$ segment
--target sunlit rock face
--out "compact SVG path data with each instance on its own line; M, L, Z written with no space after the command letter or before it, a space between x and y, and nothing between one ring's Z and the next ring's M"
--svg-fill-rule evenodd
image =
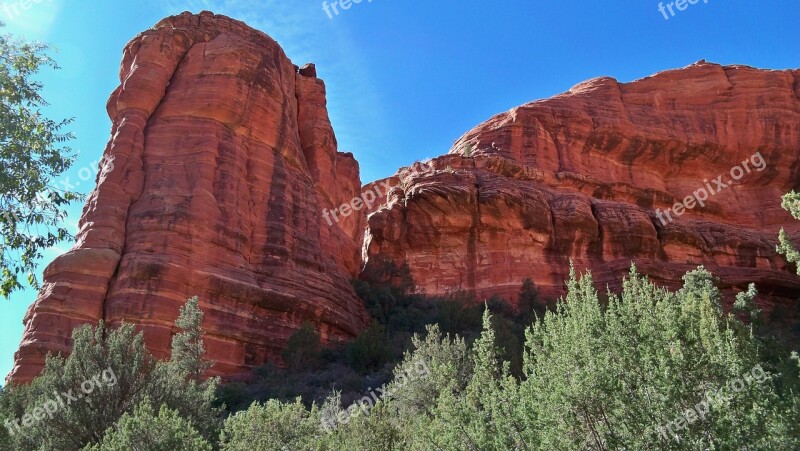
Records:
M780 207L782 194L797 188L800 157L800 71L770 71L700 62L686 68L668 71L627 84L605 77L580 84L560 96L527 104L491 118L459 139L448 155L433 159L434 171L400 174L383 181L395 187L371 213L363 251L367 262L387 259L408 264L419 288L433 295L461 288L477 293L479 299L498 294L514 302L525 278L531 278L546 297L562 295L571 261L578 270L591 270L599 288L618 287L634 260L639 270L666 286L679 287L683 273L703 264L717 275L728 292L743 290L748 282L756 282L765 308L800 298L800 278L775 251L779 228L800 236L800 224ZM675 211L674 205L697 192L693 208ZM721 189L715 179L730 187Z
M216 362L211 374L236 375L269 361L278 361L290 335L308 320L319 329L324 342L349 339L367 325L367 314L348 282L359 273L364 216L354 215L330 227L321 217L320 211L350 200L361 188L358 165L351 154L339 153L326 109L325 86L311 66L298 70L274 40L240 22L210 13L184 14L166 19L131 41L125 48L120 71L121 84L111 96L107 106L113 125L105 156L107 162L83 211L77 241L71 251L55 260L46 270L43 289L25 317L26 331L9 381L25 383L41 372L47 352L70 352L72 328L101 320L113 327L125 321L144 331L147 344L159 358L168 355L178 309L189 297L197 295L204 312L208 358Z
M326 108L325 86L313 65L295 66L272 38L237 21L210 13L184 14L164 20L126 45L120 72L121 83L107 103L113 126L95 189L86 202L74 248L47 267L42 290L24 319L26 330L9 382L27 383L42 370L47 353L69 353L73 327L104 321L113 327L127 321L136 325L157 357L167 357L180 305L196 294L205 313L206 344L214 375L239 376L266 362L279 363L290 336L307 321L315 325L325 343L350 339L368 324L368 315L348 282L362 271L387 260L408 266L421 292L442 294L461 289L475 293L479 301L496 294L514 302L525 277L534 280L543 297L561 296L571 263L579 270L592 270L599 289L618 288L633 262L658 283L675 288L685 272L703 264L714 272L728 295L755 281L765 310L795 309L800 292L800 278L774 250L781 226L800 240L800 224L779 207L782 194L798 187L800 151L800 73L701 63L622 85L609 77L587 81L561 95L525 105L491 118L459 139L448 154L403 170L391 177L361 187L358 164L350 153L339 153ZM372 207L347 214L330 214L359 197Z

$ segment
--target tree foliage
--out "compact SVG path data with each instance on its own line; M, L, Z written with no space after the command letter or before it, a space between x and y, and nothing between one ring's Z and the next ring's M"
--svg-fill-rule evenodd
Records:
M10 387L0 404L9 406L1 411L8 419L21 419L52 406L40 420L16 430L11 439L14 449L23 450L55 449L64 450L75 450L101 442L106 432L124 416L145 403L150 403L154 410L164 406L176 411L207 439L215 440L219 430L219 410L212 407L218 382L215 378L204 382L192 380L172 361L159 362L147 351L142 333L135 333L133 325L125 324L109 331L102 322L96 327L80 326L73 333L73 349L68 357L48 356L44 371L28 386Z
M784 229L781 229L779 239L779 243L777 250L780 254L784 255L788 261L796 264L798 273L800 275L800 254L789 238ZM785 195L781 206L790 213L794 218L800 220L800 194L793 191L790 193Z
M520 385L521 408L532 427L525 432L529 439L543 447L605 449L737 449L744 445L765 449L790 449L797 439L789 434L788 427L792 420L777 397L769 373L761 383L750 383L729 401L715 407L703 418L681 427L663 428L687 415L710 394L741 378L759 366L757 343L747 327L734 318L723 313L720 294L710 273L701 268L684 276L684 286L677 294L658 288L633 270L620 295L610 294L607 308L602 307L590 276L570 279L568 296L556 314L549 314L529 332L525 369L527 380Z
M86 448L87 451L211 451L212 447L199 433L191 422L183 418L177 410L169 409L166 405L162 405L158 413L155 413L152 404L149 400L145 400L131 413L126 413L111 429L107 431L99 444Z
M199 306L199 300L196 296L189 299L185 305L181 307L179 316L175 325L182 330L173 337L172 344L171 363L182 376L194 381L200 381L204 373L211 368L212 363L204 359L205 349L202 338L203 334L202 325L203 313Z
M60 188L56 179L68 169L74 161L74 154L65 144L73 135L64 131L72 120L54 121L45 117L42 110L48 104L42 96L42 84L33 78L44 68L58 68L55 62L48 54L49 47L44 44L25 42L3 34L0 38L0 295L7 298L12 292L22 287L21 280L25 280L35 288L40 288L35 273L37 261L42 257L42 251L69 237L67 229L62 226L66 205L81 198L80 194Z
M346 401L337 389L322 401L266 399L230 416L218 433L217 412L210 405L216 381L200 382L180 368L202 368L202 353L174 351L173 360L155 363L129 325L106 333L102 327L77 329L73 355L66 359L50 358L45 374L29 387L14 387L0 394L0 415L15 418L46 402L51 392L78 387L80 382L110 364L118 381L91 394L90 401L55 413L54 417L26 429L26 435L0 433L0 445L13 449L78 449L87 444L98 450L135 449L185 449L366 450L540 450L563 449L604 450L620 449L653 450L737 449L800 450L800 356L772 351L765 360L766 341L758 334L762 324L754 285L737 295L730 314L723 307L723 297L712 275L702 267L685 275L683 287L675 293L656 286L633 268L619 293L609 293L601 300L590 274L580 277L572 270L566 297L527 327L520 376L512 373L498 328L508 326L495 318L515 316L493 300L485 303L481 331L473 341L457 335L443 335L438 325L427 326L425 334L415 334L387 384L367 374L368 384L359 395ZM197 350L202 316L195 302L189 301L179 320L187 339L177 348ZM295 343L304 350L310 342L305 331Z
M250 408L231 417L227 420L221 435L221 449L233 451L268 450L290 450L311 449L317 441L320 433L317 409L307 410L299 399L292 403L285 403L275 400L271 400L264 404L254 403Z
M609 293L607 303L601 302L590 275L579 278L573 271L566 298L527 331L524 375L520 380L510 375L508 362L503 362L490 316L484 315L484 330L470 351L471 369L466 385L451 385L445 390L425 390L426 382L411 386L425 394L408 401L409 395L401 390L386 405L396 416L391 422L399 431L404 449L472 450L627 449L758 449L797 449L800 442L796 373L778 375L762 369L760 342L753 334L753 327L723 312L722 297L711 274L701 268L685 275L683 288L675 293L657 287L633 269L620 294ZM444 341L430 340L405 358L405 364L424 355L443 353L450 346ZM756 316L754 287L736 297L737 309ZM453 365L432 360L430 375L453 370Z
M302 368L308 368L312 369L316 368L319 361L321 350L320 334L311 323L307 322L302 325L300 329L291 336L285 349L282 354L283 360L290 370L298 370Z

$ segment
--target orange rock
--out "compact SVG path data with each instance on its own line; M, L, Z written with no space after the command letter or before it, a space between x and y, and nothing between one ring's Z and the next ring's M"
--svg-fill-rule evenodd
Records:
M403 184L396 175L388 180L399 187L371 212L363 252L368 260L388 259L408 264L419 288L430 294L441 294L460 287L476 293L481 299L497 294L515 302L524 278L531 278L545 296L561 296L571 260L579 270L591 269L600 290L618 286L634 260L640 270L666 286L677 287L684 272L702 264L720 276L723 287L741 291L749 281L757 283L766 309L774 302L793 302L800 293L800 278L775 251L778 231L782 226L795 235L800 235L800 224L780 208L781 195L796 187L800 162L800 71L770 71L700 62L687 68L669 71L624 85L610 78L590 80L561 95L521 106L481 124L456 142L449 154L432 160L437 173L414 176ZM700 206L663 223L657 216L682 200L722 174L729 181L731 169L748 160L749 169L739 183L712 196ZM758 151L764 159L765 168L759 171L751 158Z
M26 330L9 382L26 383L40 372L47 352L69 352L71 330L77 325L104 320L113 327L127 320L145 332L146 342L158 357L167 357L179 308L189 296L199 295L205 314L207 356L216 362L211 374L238 374L269 361L278 361L288 339L306 320L315 323L325 342L347 340L367 325L368 316L348 283L359 271L364 218L355 216L332 228L321 219L319 211L350 200L360 189L359 168L352 155L339 153L327 115L324 83L316 77L312 65L299 72L274 40L238 21L209 13L183 14L164 20L129 43L125 49L118 88L107 103L113 124L112 137L104 153L114 166L101 174L83 212L76 244L71 251L55 260L45 272L43 289L25 317Z

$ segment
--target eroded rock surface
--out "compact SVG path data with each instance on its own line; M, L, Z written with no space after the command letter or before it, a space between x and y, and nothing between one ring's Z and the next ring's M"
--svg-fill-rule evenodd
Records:
M319 329L324 342L347 340L367 325L368 317L348 282L366 265L385 259L408 266L420 289L434 295L465 288L482 299L495 294L514 301L524 278L532 278L545 298L561 295L571 262L580 270L591 269L599 286L617 288L634 260L640 270L670 288L678 286L683 274L701 264L715 272L728 292L743 290L750 281L758 284L762 306L789 305L800 295L800 278L774 250L781 226L800 239L800 225L779 207L782 194L800 187L800 71L774 71L701 63L622 85L609 77L587 81L558 96L525 105L491 118L459 139L449 153L429 163L361 187L358 164L351 154L339 152L326 110L325 87L313 65L295 66L271 38L225 16L184 14L166 19L134 39L125 49L118 88L107 103L113 129L95 191L86 202L75 247L46 268L43 289L25 317L26 330L9 382L27 383L41 371L47 352L69 352L72 328L104 320L113 327L126 320L145 332L146 342L159 358L167 356L179 308L188 297L198 295L205 313L207 356L216 362L212 374L239 375L268 361L278 361L290 335L308 320ZM664 212L716 179L728 185L733 167L749 166L739 181L669 222ZM330 222L323 215L367 191L378 192L377 206Z
M350 199L361 189L358 165L352 155L339 153L326 110L325 87L311 65L299 71L274 40L240 22L210 13L185 14L165 19L127 44L120 71L121 84L107 102L113 133L105 152L107 163L83 211L76 245L47 268L41 293L25 317L26 331L9 380L24 384L40 372L47 352L69 352L71 331L75 326L104 320L112 327L129 321L145 332L146 342L159 358L168 355L178 309L188 297L198 295L204 312L208 357L216 362L212 374L238 374L269 361L278 361L290 335L308 320L316 325L324 342L351 338L367 324L367 314L348 282L358 274L364 218L356 216L330 227L320 218L320 210Z
M515 301L524 278L532 278L544 296L561 296L571 260L579 270L591 269L600 289L617 287L634 260L640 270L666 286L679 286L683 273L702 264L721 277L721 285L734 292L755 281L761 293L762 306L795 300L800 294L800 278L775 251L778 231L783 226L797 237L800 227L780 206L782 194L797 188L800 157L800 71L770 71L701 62L686 68L669 71L627 84L605 77L581 83L562 95L524 105L490 119L459 139L448 155L433 159L436 172L388 179L396 187L371 214L364 250L365 259L407 263L420 289L435 295L464 287L482 297L497 295ZM735 166L745 171L740 180L679 217L672 212L672 223L664 212L708 183L716 191L716 177L728 185Z

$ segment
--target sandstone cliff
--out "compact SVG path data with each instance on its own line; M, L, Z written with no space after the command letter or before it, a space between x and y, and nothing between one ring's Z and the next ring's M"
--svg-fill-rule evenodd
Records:
M800 187L800 71L767 71L744 67L700 63L625 84L606 78L588 81L559 96L521 106L481 124L458 140L446 156L362 188L380 194L376 207L328 223L321 212L348 203L362 192L358 165L351 154L340 153L327 115L324 85L312 64L298 69L270 37L224 16L184 14L166 19L132 41L125 50L120 73L121 84L108 101L113 133L104 154L107 162L84 209L75 247L46 268L43 288L25 318L26 330L10 380L23 384L39 373L48 352L68 352L73 327L102 320L113 326L130 321L145 331L147 344L161 358L168 353L175 317L186 298L197 295L205 312L206 345L216 374L237 375L268 361L278 361L289 336L306 321L316 324L325 342L345 340L367 325L368 316L348 283L365 266L385 258L409 266L419 288L433 295L464 288L483 298L496 294L514 301L524 278L532 278L544 296L560 296L571 260L579 270L592 269L599 288L618 286L632 262L657 281L674 288L684 273L702 263L718 275L729 293L756 281L764 307L793 302L800 294L800 278L774 250L780 226L800 238L800 225L779 207L781 194ZM718 188L714 180L730 185L681 215L662 221L666 212L701 188ZM731 170L747 161L749 169L733 184Z
M546 296L562 295L571 259L579 270L591 269L600 288L617 286L634 260L640 270L669 287L679 285L683 273L702 264L720 276L723 287L742 290L748 281L757 283L766 308L774 301L794 301L800 294L800 278L774 250L781 225L797 236L800 227L780 206L781 195L800 185L800 71L770 71L702 63L624 84L610 78L591 79L554 98L533 102L494 117L459 139L447 155L432 160L436 172L389 179L396 187L370 215L364 253L367 261L385 258L408 265L418 285L429 294L441 294L461 287L484 297L498 294L514 301L524 278L531 278ZM670 222L665 211L708 184L716 193L679 217L672 212ZM746 173L733 172L740 180L732 184L731 169L738 166ZM719 189L715 181L719 175L729 188Z
M25 383L40 372L47 352L68 352L72 327L104 320L113 327L124 321L138 325L156 356L167 356L178 310L188 297L198 295L205 313L206 344L215 374L234 374L279 358L289 336L306 321L314 322L324 341L348 339L367 324L367 314L348 282L358 274L364 217L354 216L332 228L323 222L318 211L350 199L361 190L358 165L351 154L339 153L325 106L325 87L311 66L298 70L274 40L240 22L210 13L184 14L166 19L134 39L125 48L120 73L121 84L108 100L108 112L113 124L105 156L108 162L85 206L75 247L46 268L43 289L25 317L26 331L9 380Z

